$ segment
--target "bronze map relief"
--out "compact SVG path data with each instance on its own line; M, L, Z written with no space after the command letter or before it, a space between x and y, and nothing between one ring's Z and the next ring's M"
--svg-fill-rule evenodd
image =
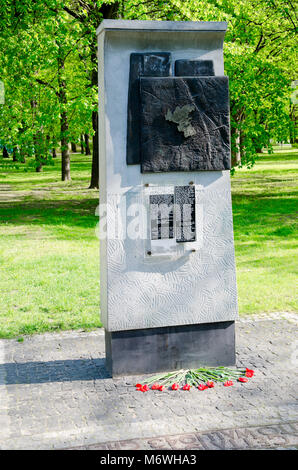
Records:
M142 173L185 171L216 171L227 170L231 169L230 154L230 135L228 78L224 76L214 76L213 60L176 60L174 66L174 76L172 76L171 54L167 52L147 53L132 53L130 57L130 74L128 96L127 138L127 165L140 164Z

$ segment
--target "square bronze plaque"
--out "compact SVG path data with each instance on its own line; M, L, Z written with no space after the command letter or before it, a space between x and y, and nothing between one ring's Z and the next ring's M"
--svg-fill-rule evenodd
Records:
M188 171L205 170L227 170L231 168L230 157L229 97L228 86L228 77L222 76L209 77L190 77L140 78L141 112L141 173L156 172Z

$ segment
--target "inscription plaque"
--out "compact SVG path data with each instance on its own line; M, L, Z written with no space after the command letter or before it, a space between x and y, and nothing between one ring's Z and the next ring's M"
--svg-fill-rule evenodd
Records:
M195 203L195 186L176 186L174 191L175 209L176 231L176 239L177 243L186 242L192 242L196 241L196 231L195 226L196 226Z
M149 196L150 210L150 226L151 240L175 239L176 243L191 242L196 241L196 215L195 186L176 186L174 189L174 194L157 194Z
M170 239L174 238L174 194L168 194L164 195L160 194L155 195L151 195L149 200L150 204L150 211L151 233L151 240Z

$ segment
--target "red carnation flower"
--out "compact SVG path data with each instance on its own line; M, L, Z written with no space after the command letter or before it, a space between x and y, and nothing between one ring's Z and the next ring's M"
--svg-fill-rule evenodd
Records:
M204 384L199 384L198 389L200 390L204 390L208 389L208 386Z
M165 386L164 385L160 385L162 386L159 386L158 390L163 391L165 390Z
M212 381L207 381L206 385L207 385L208 388L213 388L214 386L214 382Z
M160 385L158 383L154 383L151 388L153 389L151 390L155 390L159 389Z
M190 390L191 386L189 384L185 384L183 387L183 390Z
M136 387L137 391L140 391L145 392L149 390L149 386L147 384L143 385L141 384L137 384Z
M171 386L172 390L179 390L179 384L177 383L172 384L172 388Z
M244 382L248 382L248 379L245 377L239 377L238 381L241 382L246 383Z
M228 387L226 386L232 386L233 385L233 381L231 380L227 381L224 383L224 386Z
M253 377L254 374L254 370L249 370L251 369L246 368L246 371L245 376L248 377Z

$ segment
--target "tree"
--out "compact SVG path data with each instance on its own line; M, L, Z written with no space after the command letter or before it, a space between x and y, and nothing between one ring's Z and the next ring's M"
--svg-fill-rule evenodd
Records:
M297 28L297 16L292 2L287 0L212 0L197 2L192 0L180 1L173 2L179 11L175 19L190 20L223 20L228 21L228 30L226 35L224 47L225 67L226 73L230 78L230 88L232 147L233 163L251 166L255 161L257 150L263 147L271 148L271 140L287 141L289 137L289 119L287 106L290 90L289 86L295 75L295 62L297 55L295 43Z
M67 13L78 22L88 38L87 42L85 44L89 50L91 63L90 74L90 86L96 93L96 101L93 102L92 116L93 140L92 165L90 188L99 188L99 172L98 123L97 98L97 88L98 84L97 71L98 67L97 62L97 43L96 30L103 18L116 18L120 16L121 4L117 1L110 1L106 2L89 0L83 1L80 0L76 2L65 2L62 7L65 12ZM88 141L86 141L86 133L85 133L86 155L88 151Z
M20 152L16 149L22 148L23 140L28 148L33 145L37 171L42 170L42 164L49 159L50 149L57 146L57 122L60 122L60 136L62 160L61 174L64 181L70 180L70 156L68 148L68 143L73 135L79 133L72 128L71 119L77 124L77 116L79 112L82 120L91 120L86 82L85 71L78 58L79 50L79 44L84 35L74 20L62 10L58 16L53 6L56 1L49 1L46 9L42 7L42 3L37 0L33 2L9 2L11 9L7 16L8 26L2 40L5 44L5 52L2 56L4 66L1 70L6 69L8 89L12 80L15 89L17 83L17 88L22 104L22 113L19 112L20 106L16 91L7 102L8 106L13 110L13 122L6 122L3 115L3 122L2 131L6 139L13 139L16 159ZM43 101L39 98L44 95L48 98ZM38 93L32 96L32 89ZM73 74L73 64L77 73ZM19 64L25 64L20 70ZM49 134L53 136L52 140L48 138ZM20 60L16 61L18 55Z
M291 82L295 79L297 56L296 42L297 24L297 15L294 3L290 0L203 0L199 2L195 0L174 0L166 2L136 0L125 3L124 17L128 19L149 19L193 21L228 21L228 28L224 45L225 69L230 81L232 160L234 165L244 164L250 167L254 163L257 151L264 147L271 148L271 140L288 141L290 128L288 106Z
M66 180L70 178L68 143L77 139L78 135L92 134L93 146L91 188L98 188L98 126L97 103L97 48L96 29L103 18L150 19L179 21L198 20L228 21L228 29L224 45L225 67L226 73L230 78L231 125L233 165L253 165L257 151L264 147L271 148L271 140L284 141L289 139L292 127L293 110L289 109L290 85L295 78L297 17L294 3L290 0L180 0L129 0L125 1L77 0L7 0L5 5L0 5L0 27L2 48L0 54L1 71L8 90L7 104L0 112L0 138L16 150L15 155L29 155L39 147L43 153L35 151L36 162L46 163L49 156L50 148L56 148L58 133L61 142L62 160L62 178ZM10 85L13 77L14 87Z

